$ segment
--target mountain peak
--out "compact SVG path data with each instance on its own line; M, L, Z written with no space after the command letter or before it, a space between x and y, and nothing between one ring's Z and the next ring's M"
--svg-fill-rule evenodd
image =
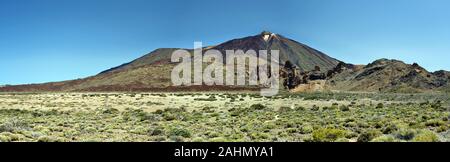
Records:
M264 32L260 32L262 33L260 34L264 40L265 41L267 42L268 41L275 36L276 36L276 34L268 31L262 31Z
M269 31L263 31L262 30L261 35L268 35L275 34Z

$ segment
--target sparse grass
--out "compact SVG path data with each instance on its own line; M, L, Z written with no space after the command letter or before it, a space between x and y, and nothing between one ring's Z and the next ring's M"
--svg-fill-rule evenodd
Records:
M402 141L419 142L434 142L444 140L449 141L449 137L444 135L450 126L448 119L450 115L448 111L448 95L408 94L397 94L318 93L304 94L282 94L271 97L263 97L253 94L207 94L191 93L135 94L67 94L62 95L42 94L0 95L0 112L0 141L5 142L25 141L46 142L87 141L210 141L215 142L238 141L303 141L326 142L347 142L351 141L368 142L398 142ZM108 96L108 104L104 99ZM27 105L32 101L36 101L31 105Z

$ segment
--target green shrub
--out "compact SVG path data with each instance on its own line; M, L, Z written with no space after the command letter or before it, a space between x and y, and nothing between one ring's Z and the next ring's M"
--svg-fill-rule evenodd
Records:
M292 133L296 133L297 131L297 129L295 128L289 128L285 130L287 131L285 132L292 134Z
M8 136L4 135L0 135L0 142L10 142L13 140Z
M166 137L164 136L153 136L149 138L149 141L153 141L158 142L166 141Z
M163 115L163 119L166 121L171 121L176 119L176 115L175 115L171 113L164 113Z
M213 138L221 136L221 134L217 132L213 131L209 131L204 134L209 138Z
M168 132L169 136L180 136L186 138L192 137L191 136L191 132L189 130L182 128L175 128L171 129L169 133Z
M256 133L252 133L251 132L250 137L252 140L256 140L256 141L269 139L269 137L270 135L266 133L254 132Z
M171 136L168 138L172 141L177 142L183 142L184 140L185 139L181 136Z
M384 108L384 107L383 103L378 103L376 107L377 108Z
M114 114L119 112L119 110L114 108L109 108L105 109L101 112L104 114Z
M439 109L437 110L442 109L442 104L440 100L439 100L435 102L434 101L431 105L431 108L435 109Z
M271 122L266 123L264 125L264 129L269 131L276 128L276 127L275 123Z
M159 109L154 112L152 113L157 114L162 114L163 112L163 110Z
M355 132L347 132L346 134L346 138L350 139L355 138L359 136L359 134Z
M250 109L257 110L262 110L266 108L266 106L261 104L254 104L250 106Z
M173 114L177 114L185 112L187 112L187 109L185 107L181 107L179 108L168 108L164 109L164 112L173 113Z
M423 130L419 132L420 133L416 135L412 140L414 142L439 142L439 138L435 133L428 130Z
M313 111L318 111L320 108L318 106L314 105L313 105L311 109Z
M331 107L328 109L336 110L334 109L338 109L339 105L338 103L333 103Z
M371 142L397 142L396 138L394 136L390 135L384 135L377 137L370 141Z
M158 128L149 129L149 131L148 132L150 136L158 136L163 134L164 133L163 128L157 127Z
M209 96L209 98L196 98L193 100L198 101L217 101L216 97L214 95L210 95L212 96Z
M349 111L350 109L348 106L342 105L340 107L341 112L342 111Z
M62 140L58 138L51 136L40 136L37 140L37 142L62 142Z
M398 130L397 126L394 124L388 124L388 125L382 128L382 133L385 134L390 134Z
M436 127L436 132L440 133L443 132L444 132L448 130L448 126L444 125L442 125L443 126L439 126L437 129Z
M228 110L230 112L230 116L239 116L242 112L243 111L237 108L232 108Z
M8 137L9 140L12 141L18 141L20 139L19 135L8 132L2 132L0 135ZM9 141L4 141L7 142Z
M0 132L11 132L23 130L28 130L29 128L28 123L27 123L22 120L16 118L12 118L7 120L2 124L0 124Z
M83 130L87 133L93 133L97 132L97 129L93 127L87 127Z
M323 129L319 129L312 132L313 140L316 142L331 142L335 141L340 138L344 138L346 134L346 131L337 129L327 128L321 128Z
M429 120L425 122L425 126L436 127L438 127L446 124L444 121L436 119L432 119L434 120Z
M377 130L368 130L360 134L358 138L357 137L357 142L368 142L372 140L377 137L381 136L383 134Z
M295 110L298 111L302 111L306 110L305 107L299 106L300 107L296 107Z
M280 107L278 111L278 112L283 113L289 112L293 110L289 107Z
M367 122L363 121L358 121L357 123L358 127L363 128L369 128L370 126Z
M399 129L395 134L396 137L402 140L410 140L414 138L417 132L415 130L403 128L401 129Z
M322 106L322 111L333 110L335 108L325 106L323 108Z
M285 128L291 128L296 127L297 123L296 125L296 122L292 121L288 121L286 122L285 123Z
M308 125L303 126L300 130L300 133L304 134L308 134L312 132L314 131L312 130L314 130L312 126Z
M207 107L203 107L202 110L203 112L208 113L214 113L216 109L216 108L209 106L205 106Z
M344 124L345 127L354 128L355 128L359 125L357 123L353 122L348 122Z

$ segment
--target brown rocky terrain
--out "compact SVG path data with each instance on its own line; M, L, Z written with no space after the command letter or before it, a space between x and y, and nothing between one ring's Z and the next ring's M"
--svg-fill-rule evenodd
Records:
M339 66L333 71L329 73L329 79L327 84L330 89L348 91L366 91L399 92L419 92L441 90L449 87L449 72L444 71L430 72L417 64L407 64L401 61L397 60L379 59L366 66L345 65L343 64Z

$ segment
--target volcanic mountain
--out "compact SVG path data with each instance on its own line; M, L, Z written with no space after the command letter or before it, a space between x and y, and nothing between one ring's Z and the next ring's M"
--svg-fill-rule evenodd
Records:
M267 32L263 32L256 35L232 40L213 46L204 47L203 50L215 49L225 53L225 50L279 50L281 68L288 62L293 65L299 70L303 72L314 71L314 76L318 68L321 74L316 76L326 76L324 89L342 91L399 92L447 91L450 91L450 72L444 71L430 72L416 64L407 64L401 61L384 59L377 60L368 65L355 65L344 63L308 46L278 34ZM8 86L0 86L0 92L31 92L54 91L88 91L92 92L97 91L181 91L187 90L192 91L217 90L221 91L258 89L258 87L240 86L233 87L229 86L200 86L178 87L172 86L171 79L171 71L177 64L170 61L172 53L181 48L160 48L130 62L104 71L94 76L81 79L50 83ZM185 49L192 53L193 49Z
M128 63L103 71L96 75L82 79L59 82L1 87L0 91L142 91L165 90L169 91L178 89L175 87L171 87L171 83L170 74L172 69L176 64L170 61L172 52L181 48L160 48ZM256 51L263 50L279 50L281 64L288 60L294 64L302 70L311 70L318 65L321 69L328 70L333 69L340 61L337 60L323 53L308 46L278 34L265 31L257 35L231 40L224 43L213 46L206 47L202 50L215 49L225 53L225 50L242 50L246 51L252 49ZM229 88L223 87L214 87L221 89L226 90ZM192 52L192 49L185 49Z
M264 31L261 34L253 36L231 40L221 44L204 48L204 50L215 49L224 54L226 50L241 50L246 51L251 49L256 51L263 50L280 50L280 62L283 63L289 60L301 69L306 71L313 70L315 66L319 66L321 69L330 70L336 66L339 62L339 61L319 51L301 43L271 32ZM147 65L156 64L170 64L170 60L172 52L180 48L161 48L131 62L105 71L100 73L107 73L113 71L118 71L126 69L130 69ZM185 49L192 52L192 49Z

